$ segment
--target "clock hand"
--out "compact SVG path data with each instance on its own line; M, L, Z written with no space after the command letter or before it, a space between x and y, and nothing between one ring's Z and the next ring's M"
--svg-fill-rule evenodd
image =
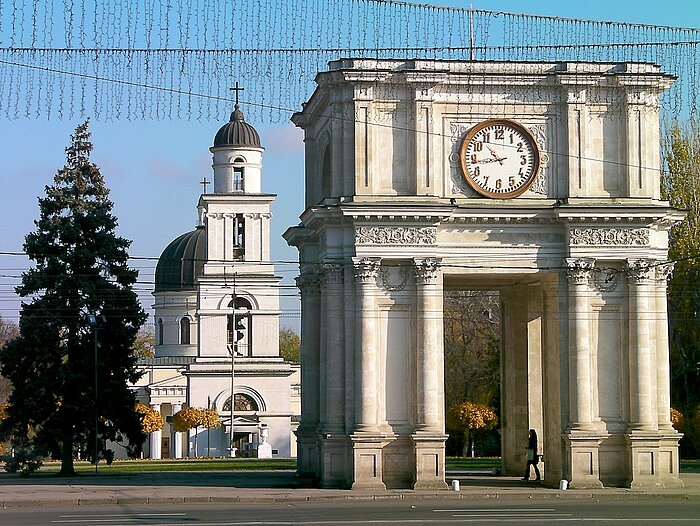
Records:
M494 158L494 160L499 162L502 166L503 165L503 161L507 159L506 157L499 158L496 152L487 144L487 147L491 154Z

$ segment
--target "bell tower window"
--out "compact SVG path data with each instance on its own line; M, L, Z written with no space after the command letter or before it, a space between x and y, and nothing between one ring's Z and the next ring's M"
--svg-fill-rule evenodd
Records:
M252 320L250 312L253 308L247 299L240 297L235 298L235 314L229 314L227 321L227 343L229 348L234 352L236 356L251 356L252 326ZM228 305L229 309L234 307L233 299Z
M234 160L232 187L232 191L242 192L245 190L244 183L244 166L241 165L246 161L242 158L239 157Z
M158 345L162 345L164 344L163 340L164 330L163 325L163 321L160 317L157 322L157 343Z
M236 214L233 220L233 249L234 259L242 260L244 258L245 250L245 219L243 214Z

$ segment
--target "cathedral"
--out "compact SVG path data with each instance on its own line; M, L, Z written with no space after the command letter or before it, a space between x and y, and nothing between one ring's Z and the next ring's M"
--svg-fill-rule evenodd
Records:
M202 181L204 189L197 206L197 227L176 238L164 249L156 267L154 312L156 345L154 358L139 362L144 375L134 387L141 402L160 412L167 422L162 430L151 433L145 451L150 458L181 458L185 456L263 456L263 450L280 457L296 457L294 431L300 410L299 367L281 360L279 350L279 278L270 259L270 208L276 196L262 192L262 166L263 150L258 132L247 123L237 101L229 121L217 131L211 149L213 160L213 191L207 192L207 178ZM215 408L223 425L218 428L198 428L176 433L171 418L184 407Z

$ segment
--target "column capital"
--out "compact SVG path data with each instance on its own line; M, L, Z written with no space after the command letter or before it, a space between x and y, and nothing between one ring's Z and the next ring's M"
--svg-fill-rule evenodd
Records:
M591 258L566 258L565 261L567 277L570 282L576 285L583 285L587 284L595 266L595 259Z
M309 271L305 271L295 278L296 285L303 292L312 292L318 289L320 282L319 275L315 272Z
M675 265L675 262L669 261L670 262L663 263L656 266L656 280L660 282L668 282L672 277Z
M353 258L354 272L356 281L360 283L373 283L377 278L381 263L380 258L372 258L365 257L361 258Z
M424 259L418 259L414 260L414 267L417 283L426 285L435 284L437 281L441 258L426 258Z
M324 262L320 264L320 278L324 285L338 285L343 283L343 266L341 263L333 262Z
M639 259L631 260L627 260L627 271L629 283L637 285L649 284L655 277L656 266L653 260L645 259Z

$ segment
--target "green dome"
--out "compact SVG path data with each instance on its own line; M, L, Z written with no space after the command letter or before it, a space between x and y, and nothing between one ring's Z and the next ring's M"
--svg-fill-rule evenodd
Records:
M206 236L204 227L200 226L193 231L183 234L171 242L165 249L158 260L155 277L155 292L190 290L194 290L196 281L200 274L205 261L206 253Z

